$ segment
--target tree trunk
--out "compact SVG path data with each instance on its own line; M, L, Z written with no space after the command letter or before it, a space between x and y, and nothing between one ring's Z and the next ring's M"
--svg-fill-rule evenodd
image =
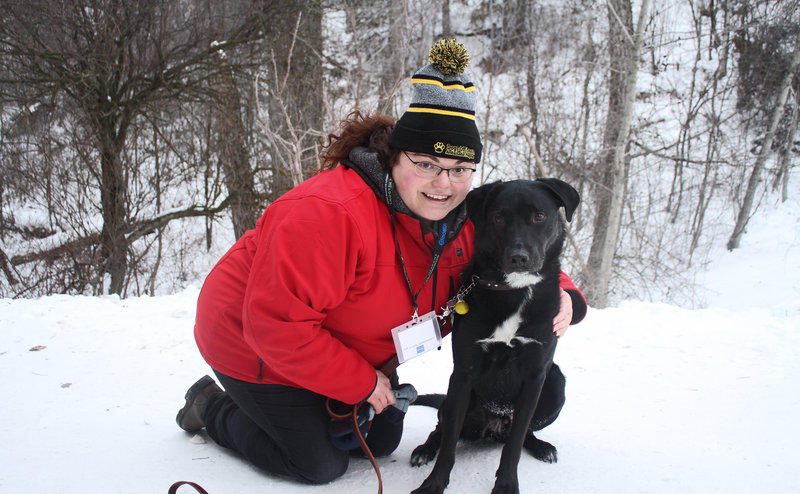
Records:
M442 36L445 38L452 38L453 36L450 11L450 0L443 0L442 5Z
M160 154L158 151L158 133L154 132L154 141L153 146L156 151L154 158L154 162L155 174L154 178L155 198L155 207L157 215L160 215L162 211L162 204L161 163ZM158 227L156 242L156 255L147 285L147 290L150 296L154 296L156 291L156 285L158 272L162 261L163 249L163 229Z
M589 272L584 275L585 295L591 306L601 308L608 305L608 293L617 241L620 231L627 177L627 151L636 90L636 83L644 28L652 0L642 0L635 36L631 38L632 9L630 0L608 0L610 62L609 87L609 109L604 136L605 155L601 162L604 171L601 184L597 189L597 204L592 245L588 260Z
M100 125L101 171L101 200L103 223L101 238L103 266L104 273L110 276L110 281L107 287L102 291L112 294L122 294L127 270L127 261L128 241L124 232L127 218L126 202L127 198L127 184L124 169L120 155L124 139L117 137L114 126L106 123Z
M394 114L397 112L393 108L395 101L394 97L401 82L406 80L405 67L405 59L408 50L407 29L405 22L400 21L405 18L403 2L380 2L380 7L386 10L388 14L388 19L381 19L389 22L389 39L386 48L387 55L382 57L380 72L378 112L388 114ZM445 6L449 7L449 1L443 5L443 20Z
M785 105L794 74L800 63L800 37L798 37L790 66L781 84L769 126L749 179L744 197L733 232L727 244L728 251L738 248L751 214L756 191L761 180L761 175L767 159L770 154L773 141L780 121L783 114Z
M238 240L247 230L254 228L257 217L257 201L254 182L254 177L246 142L246 131L242 117L242 109L241 95L235 79L230 71L224 71L220 76L221 105L216 118L217 126L217 142L219 147L220 159L225 178L225 184L232 199L231 206L231 215L235 235Z
M587 154L591 121L593 106L590 101L590 97L591 85L595 70L598 64L596 55L595 44L592 39L593 27L593 22L587 28L585 48L583 59L585 70L582 86L582 95L580 120L576 130L580 134L579 138L575 136L579 143L576 162L576 167L581 170L587 169ZM577 189L583 190L584 177L581 176ZM578 215L577 228L581 228L583 215Z
M539 127L539 109L537 93L537 74L539 73L537 47L534 41L536 38L533 23L527 21L533 17L528 10L530 6L526 3L520 2L524 10L520 16L525 23L519 27L523 42L522 46L519 51L526 57L525 70L527 97L527 101L530 115L533 150L537 155L541 157L541 143ZM534 165L537 160L530 160L526 171L528 179L541 178L546 171Z
M774 190L781 188L781 199L783 203L788 199L787 192L788 182L791 165L795 136L797 133L800 122L800 92L797 92L794 99L790 124L784 144L779 151L778 162L778 170L773 181L772 186Z
M270 45L273 55L273 73L271 77L269 105L269 122L272 148L271 152L273 165L272 194L273 199L286 192L312 173L317 167L317 142L322 128L323 112L322 90L323 84L321 55L322 51L322 7L319 0L295 0L281 3L281 9L274 24L275 36Z

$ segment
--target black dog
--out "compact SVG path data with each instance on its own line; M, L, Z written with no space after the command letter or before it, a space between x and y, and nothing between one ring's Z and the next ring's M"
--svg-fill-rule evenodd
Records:
M469 216L475 227L475 252L471 263L462 276L465 286L475 283L465 297L469 312L455 317L452 339L454 366L446 396L439 409L439 424L424 443L412 452L411 464L418 467L439 456L430 475L413 494L442 493L447 486L455 458L456 443L460 439L492 438L505 443L492 494L519 493L517 469L523 447L535 457L546 462L557 461L557 448L532 434L556 420L564 401L565 378L553 360L557 339L553 332L553 320L560 308L560 257L565 233L558 209L563 206L569 221L579 202L578 192L565 182L555 179L542 179L534 181L521 180L488 184L470 192L466 200Z

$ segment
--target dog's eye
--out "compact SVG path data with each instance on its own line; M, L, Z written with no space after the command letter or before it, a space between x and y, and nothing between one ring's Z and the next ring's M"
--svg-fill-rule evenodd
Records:
M495 225L501 226L505 224L505 217L500 214L496 214L493 218L493 221Z
M533 222L537 222L535 223L541 222L545 220L547 216L544 212L538 211L533 213L532 218Z

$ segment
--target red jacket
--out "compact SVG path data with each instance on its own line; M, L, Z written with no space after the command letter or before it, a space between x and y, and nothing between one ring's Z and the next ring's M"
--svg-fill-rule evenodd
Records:
M408 321L413 313L411 296L397 256L391 218L387 206L353 169L341 166L303 182L269 206L253 230L246 232L217 263L204 283L198 302L195 336L200 352L213 369L239 380L301 387L350 404L365 400L375 387L375 369L396 354L390 329ZM422 289L418 297L421 314L443 307L459 287L459 275L472 255L473 225L467 221L457 236L444 247L435 275L422 287L432 260L433 233L423 234L419 221L407 215L395 213L397 236L413 291ZM564 274L561 286L580 294Z

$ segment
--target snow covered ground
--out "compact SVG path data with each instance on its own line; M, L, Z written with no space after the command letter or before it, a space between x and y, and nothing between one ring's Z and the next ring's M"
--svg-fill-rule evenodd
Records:
M800 206L796 198L767 212L765 205L754 219L740 249L730 254L722 250L703 281L708 309L692 310L661 304L626 301L616 308L590 311L584 323L569 329L555 356L568 378L568 401L560 418L540 434L559 448L558 464L542 464L524 453L519 470L523 493L794 493L800 491ZM0 493L164 493L175 480L194 480L213 494L311 493L348 494L377 492L377 480L367 460L353 460L345 477L322 487L305 486L264 474L202 437L183 433L173 421L187 387L209 370L197 351L191 334L197 286L171 296L126 299L56 296L33 300L0 300L0 371L4 398L0 416ZM407 462L412 449L423 441L435 423L435 410L411 407L402 444L391 457L379 459L386 494L411 492L427 475L431 467L411 468ZM501 447L492 443L460 444L448 493L490 493ZM447 346L401 366L401 380L414 383L421 392L445 392L451 357Z

